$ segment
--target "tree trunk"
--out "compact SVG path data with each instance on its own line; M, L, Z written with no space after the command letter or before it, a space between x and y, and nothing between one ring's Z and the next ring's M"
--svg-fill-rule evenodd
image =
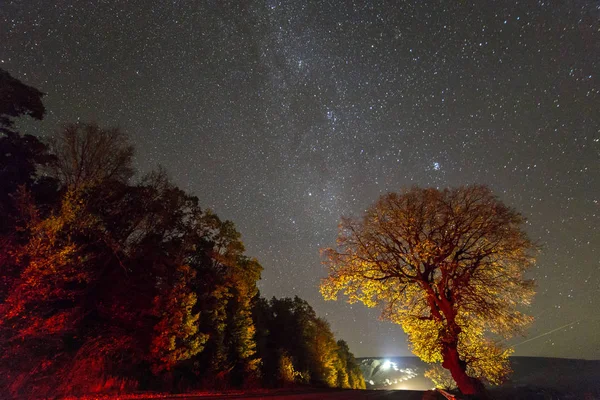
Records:
M469 376L466 372L466 363L460 359L457 347L457 343L445 343L442 351L443 361L442 366L450 371L453 378L462 394L467 395L472 395L485 397L485 389L482 383L477 379Z

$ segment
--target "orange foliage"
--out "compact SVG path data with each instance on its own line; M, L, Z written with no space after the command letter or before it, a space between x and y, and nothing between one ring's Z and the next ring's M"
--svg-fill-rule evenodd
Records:
M321 290L325 299L336 299L339 292L347 296L350 302L362 302L369 307L382 306L382 318L401 325L409 337L413 352L427 362L443 362L444 368L449 368L462 391L471 394L482 388L479 379L497 384L508 371L506 360L509 353L484 337L487 332L507 337L520 332L532 319L519 311L517 306L529 304L534 293L532 282L524 278L524 272L534 264L533 252L536 248L522 229L525 218L505 205L484 186L468 186L444 190L413 188L400 194L392 193L382 196L379 201L367 210L361 220L343 218L339 228L338 247L324 250L330 276L322 281Z

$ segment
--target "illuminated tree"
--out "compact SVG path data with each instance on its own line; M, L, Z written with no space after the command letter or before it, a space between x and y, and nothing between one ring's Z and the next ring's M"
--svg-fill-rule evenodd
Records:
M440 362L449 371L463 394L483 393L482 380L497 384L509 371L507 356L511 353L486 337L486 332L510 338L532 320L517 310L519 305L528 305L534 293L532 281L524 279L523 274L534 262L532 254L536 247L522 229L525 218L505 205L484 186L467 186L444 190L413 188L400 194L392 193L383 196L367 211L361 220L342 218L336 248L324 249L325 261L329 268L329 276L321 282L321 292L326 299L335 299L340 291L353 303L359 301L370 307L382 306L382 318L401 325L408 336L414 353L426 362Z
M312 338L313 374L312 380L320 384L324 384L330 387L336 387L338 382L338 371L335 365L339 362L337 352L338 348L335 339L328 322L321 318L317 318L314 322L314 335Z
M199 224L196 230L199 235L195 252L189 260L191 266L197 270L197 278L194 286L197 293L200 312L207 318L201 319L200 329L209 336L205 350L197 359L200 369L199 374L203 376L204 384L209 387L252 386L258 381L260 360L256 353L255 335L256 331L252 317L252 299L257 293L256 282L260 277L262 268L257 261L243 255L244 246L240 239L240 234L231 221L221 221L213 212L207 211L199 215Z
M0 343L5 350L1 358L2 371L0 384L7 383L8 390L13 395L27 393L45 393L52 386L58 386L63 376L62 365L70 361L71 354L65 349L74 342L86 311L79 306L83 301L82 290L92 279L91 270L79 266L88 262L88 257L74 238L95 226L97 222L86 213L77 193L69 192L65 194L60 209L47 218L42 218L28 193L23 190L19 197L19 207L25 222L24 229L30 234L29 242L11 250L12 262L22 266L20 275L12 284L6 298L0 305Z
M14 249L27 240L27 232L18 228L21 223L17 210L18 192L20 188L26 188L40 207L39 212L46 213L49 205L56 200L56 181L39 173L57 160L48 151L48 147L32 135L22 135L15 130L15 118L27 115L40 121L43 117L46 111L41 100L43 93L23 83L0 68L0 258L0 303L7 297L8 289L21 271L20 267L13 262L11 255Z
M424 372L424 376L432 381L436 389L453 390L457 388L454 380L452 376L448 370L443 368L440 364L436 363L428 370Z
M177 269L176 281L167 289L160 288L160 295L155 296L153 313L159 317L159 321L154 327L154 334L150 350L151 358L153 362L152 369L156 375L163 371L169 371L180 362L191 358L202 351L202 349L209 336L198 332L198 325L199 313L192 312L197 300L197 295L190 290L190 282L195 276L195 272L188 266L182 266Z
M341 364L338 374L338 387L356 389L366 389L364 378L359 366L349 348L347 343L343 340L337 340L338 354ZM345 386L346 380L348 386Z
M284 351L279 351L279 356L278 358L279 364L277 369L278 371L277 377L280 385L283 386L287 386L292 384L296 381L298 373L299 372L295 371L292 358Z

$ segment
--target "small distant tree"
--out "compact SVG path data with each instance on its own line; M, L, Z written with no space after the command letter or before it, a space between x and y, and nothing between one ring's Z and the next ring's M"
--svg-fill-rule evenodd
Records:
M295 382L298 373L295 371L292 358L283 350L278 351L278 377L279 385L284 386L293 385Z
M449 371L441 366L439 363L435 363L431 368L424 373L424 376L432 381L436 389L453 390L457 388L456 384Z
M392 193L383 196L367 210L361 221L343 217L340 225L337 248L324 249L325 261L329 268L329 276L321 282L321 292L326 299L334 299L341 290L351 302L361 301L369 307L382 306L382 318L401 325L408 335L414 353L426 362L440 362L451 374L463 394L478 394L484 391L481 380L497 384L510 371L507 358L510 353L486 337L486 331L508 337L520 331L532 319L517 310L518 305L528 305L533 295L533 282L524 278L523 274L535 262L532 253L536 247L521 228L526 218L505 205L486 186L465 186L445 190L413 188L400 194Z

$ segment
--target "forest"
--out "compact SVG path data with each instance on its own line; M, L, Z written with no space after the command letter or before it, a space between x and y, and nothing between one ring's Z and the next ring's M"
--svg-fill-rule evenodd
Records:
M223 220L199 203L199 198L178 188L161 168L142 175L133 169L134 147L124 132L92 123L73 123L62 127L47 141L17 130L17 118L28 117L39 120L44 117L43 93L0 70L0 305L0 384L13 396L41 396L142 391L184 392L188 390L275 387L307 384L327 387L364 388L366 383L346 342L336 339L329 325L301 298L263 299L257 288L262 268L258 261L246 255L241 236L231 221Z

